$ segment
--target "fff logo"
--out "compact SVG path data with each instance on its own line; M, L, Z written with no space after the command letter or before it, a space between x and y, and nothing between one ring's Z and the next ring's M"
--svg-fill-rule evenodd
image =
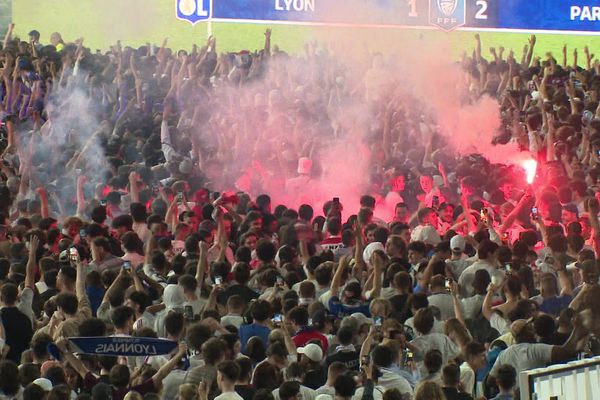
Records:
M211 4L211 0L176 0L176 14L178 19L188 21L193 24L201 21L205 21L210 18Z

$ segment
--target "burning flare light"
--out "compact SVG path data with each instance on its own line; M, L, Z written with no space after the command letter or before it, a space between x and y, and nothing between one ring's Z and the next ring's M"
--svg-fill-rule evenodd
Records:
M526 173L526 179L528 184L532 184L535 178L535 177L537 170L537 161L532 159L523 162L522 166Z

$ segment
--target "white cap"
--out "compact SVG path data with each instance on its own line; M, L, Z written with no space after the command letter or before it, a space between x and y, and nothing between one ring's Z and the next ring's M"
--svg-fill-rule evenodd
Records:
M365 248L363 252L363 258L364 262L368 265L370 265L370 261L371 257L376 250L385 250L385 249L382 243L378 242L373 242L368 244Z
M44 391L49 392L51 391L53 387L52 383L49 379L45 378L37 378L39 379L35 379L32 383L37 385L43 389Z
M185 297L182 289L179 285L175 284L170 284L165 287L163 294L163 301L165 305L168 310L182 308L185 301Z
M357 321L359 325L359 327L363 325L372 325L374 321L370 318L366 317L363 313L358 312L356 313L351 314L351 317Z
M451 238L450 245L450 247L451 251L456 252L464 252L466 246L466 242L463 236L459 235L456 235Z
M297 351L298 354L303 354L311 360L315 362L319 362L322 361L323 357L323 353L322 349L318 345L313 343L310 343L306 345L306 346L298 348Z

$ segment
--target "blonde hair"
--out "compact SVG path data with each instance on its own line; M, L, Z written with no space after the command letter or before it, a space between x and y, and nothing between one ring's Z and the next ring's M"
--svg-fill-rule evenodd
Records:
M384 311L384 313L383 317L384 317L388 318L392 311L392 305L390 301L384 298L379 297L379 298L374 299L370 304L369 309L371 314L374 315L373 311L378 307L383 307Z
M189 383L185 384L182 384L179 388L179 399L182 400L196 400L197 398L197 390L196 392L197 387L196 385Z
M432 381L424 381L417 386L415 393L414 400L446 400L445 396L440 386Z
M143 400L143 398L138 392L134 391L130 391L125 395L123 400Z
M466 345L473 340L472 336L465 326L456 318L450 318L445 322L444 329L444 333L446 336L450 336L450 333L455 333L457 340L461 343L456 343L460 346Z

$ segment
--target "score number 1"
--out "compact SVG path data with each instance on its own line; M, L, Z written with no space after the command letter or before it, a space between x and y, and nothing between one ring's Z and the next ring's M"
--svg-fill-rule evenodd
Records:
M476 0L475 5L476 3L477 10L475 15L475 19L484 20L488 20L488 13L487 15L488 7L488 0ZM406 0L409 7L409 11L408 16L414 18L418 18L417 4L417 0Z

